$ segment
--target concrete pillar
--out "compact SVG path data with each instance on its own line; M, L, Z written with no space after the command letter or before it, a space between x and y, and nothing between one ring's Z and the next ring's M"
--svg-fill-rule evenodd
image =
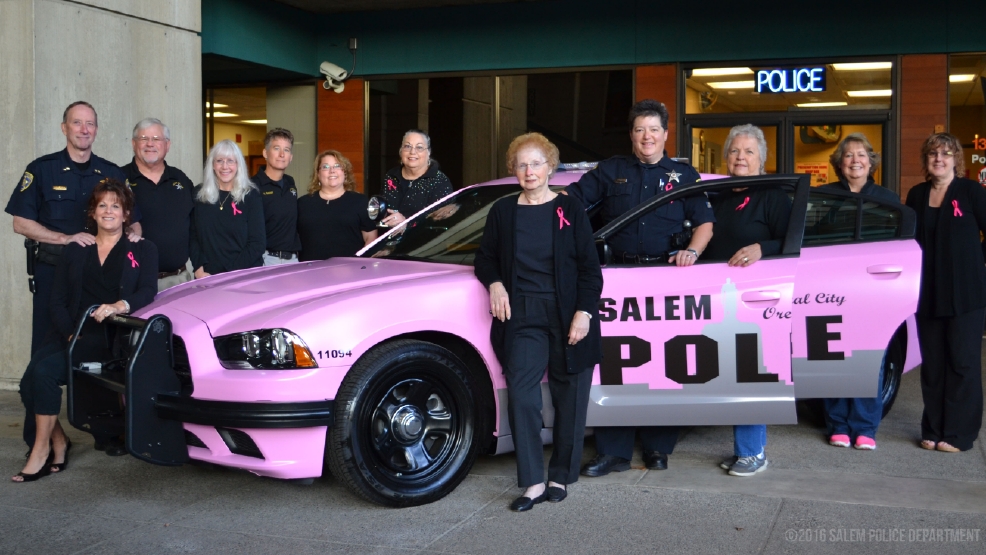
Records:
M0 126L8 138L0 149L0 194L5 204L29 162L42 155L63 149L66 141L59 128L64 108L73 101L86 100L95 106L100 121L93 152L122 166L132 159L130 140L133 125L143 117L160 117L171 129L172 144L168 162L184 170L194 182L202 178L202 98L201 67L201 0L1 0L0 9ZM0 388L14 389L29 359L31 300L27 287L22 237L12 232L12 218L6 214L0 223L0 255L5 262L0 269L0 361Z
M286 87L271 87L267 89L267 131L279 127L289 129L294 136L293 155L292 162L287 171L295 180L299 195L307 193L317 152L317 133L316 86L309 85Z

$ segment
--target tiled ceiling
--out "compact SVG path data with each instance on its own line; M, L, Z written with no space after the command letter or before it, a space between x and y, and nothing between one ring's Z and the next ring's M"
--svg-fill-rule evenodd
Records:
M488 4L538 0L336 0L332 1L320 0L272 0L278 3L289 5L312 13L332 13L394 10L420 8Z

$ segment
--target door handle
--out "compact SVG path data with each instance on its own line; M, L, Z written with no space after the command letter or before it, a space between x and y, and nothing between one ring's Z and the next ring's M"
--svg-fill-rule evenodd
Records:
M745 302L754 302L777 301L782 297L780 291L766 290L761 291L749 291L741 293L741 300Z
M902 266L898 265L890 264L878 264L876 265L868 266L866 271L870 274L900 274L903 270Z

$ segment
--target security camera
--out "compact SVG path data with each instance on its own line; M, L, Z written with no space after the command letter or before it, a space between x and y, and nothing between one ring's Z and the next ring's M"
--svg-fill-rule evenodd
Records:
M326 81L323 83L323 87L328 90L331 89L340 94L344 89L344 81L349 77L349 72L338 66L327 61L323 61L320 66L320 72L326 77Z

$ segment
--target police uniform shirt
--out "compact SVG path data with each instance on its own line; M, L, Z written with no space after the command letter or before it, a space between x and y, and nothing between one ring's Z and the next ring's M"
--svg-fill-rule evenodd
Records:
M266 233L267 249L271 251L291 252L296 253L301 250L301 245L297 230L297 214L298 196L294 179L285 173L280 181L273 181L262 169L253 177L253 181L259 188L263 204Z
M113 178L123 183L127 180L120 168L94 154L90 155L88 167L81 170L69 156L66 148L61 151L43 156L30 163L11 196L5 209L6 213L38 222L49 230L68 235L85 231L88 217L87 212L90 195L97 184L104 179ZM140 220L140 212L135 208L132 221Z
M595 169L587 173L576 183L568 187L568 194L578 198L586 208L602 200L602 218L608 223L637 205L651 198L671 192L676 187L699 181L701 177L696 170L687 164L674 161L665 155L657 164L644 164L634 156L616 156L600 163ZM665 255L670 249L671 235L683 231L682 222L687 219L691 221L694 229L703 224L715 221L712 209L705 195L699 194L664 204L625 226L607 240L614 252L655 257Z
M135 161L133 160L122 169L135 196L136 205L140 208L143 218L141 223L144 237L152 242L158 247L159 259L159 271L169 273L184 268L189 256L189 247L191 216L194 203L193 193L194 185L182 171L165 163L165 168L158 183L153 182L141 173Z

